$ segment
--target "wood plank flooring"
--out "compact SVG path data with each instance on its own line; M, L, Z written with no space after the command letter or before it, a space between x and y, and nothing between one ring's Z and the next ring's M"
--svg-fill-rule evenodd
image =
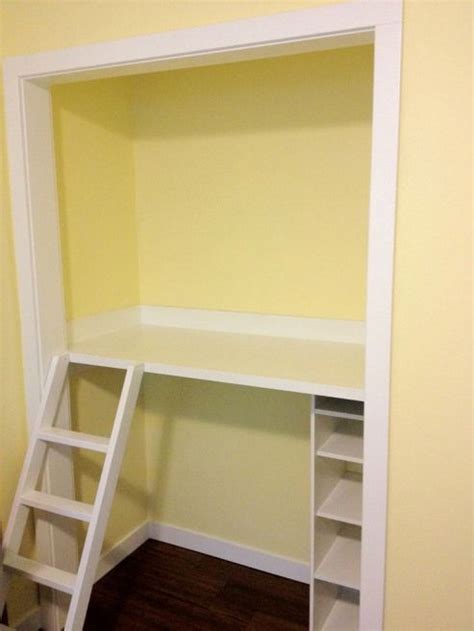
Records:
M92 595L84 631L122 631L161 630L238 631L308 631L309 586L174 546L149 540L95 585Z

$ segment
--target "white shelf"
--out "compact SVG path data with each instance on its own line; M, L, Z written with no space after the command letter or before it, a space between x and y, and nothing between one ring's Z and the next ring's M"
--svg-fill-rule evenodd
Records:
M363 464L363 439L362 435L341 430L336 430L320 448L315 452L320 456L359 464Z
M345 587L358 590L360 589L360 562L361 544L360 540L352 537L342 535L338 535L328 552L316 570L314 578Z
M359 604L337 599L335 602L323 626L323 631L357 631L359 627Z
M70 346L71 358L89 356L115 360L133 360L145 363L145 372L274 389L326 396L360 400L364 398L364 346L360 344L296 339L261 335L220 332L146 325L137 325L74 343Z
M362 401L356 401L344 399L339 399L328 397L317 397L316 404L315 413L321 415L354 420L364 420L364 405Z
M317 512L317 516L359 526L362 524L362 482L360 476L354 476L342 478L336 485L334 489L322 504Z

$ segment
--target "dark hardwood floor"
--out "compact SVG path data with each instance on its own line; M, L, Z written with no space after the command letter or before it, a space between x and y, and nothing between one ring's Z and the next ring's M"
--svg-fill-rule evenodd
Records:
M277 631L306 631L308 627L308 609L309 589L306 585L167 544L149 540L95 585L92 595L84 631L134 630L216 630Z

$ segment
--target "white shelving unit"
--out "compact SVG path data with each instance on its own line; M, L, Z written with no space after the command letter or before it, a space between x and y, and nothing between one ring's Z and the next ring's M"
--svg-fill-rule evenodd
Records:
M316 396L313 402L312 427L312 513L311 590L312 594L311 631L327 629L338 629L342 631L359 628L359 599L357 595L361 588L361 529L363 522L362 502L363 496L363 481L362 468L363 460L364 404L360 401L321 398ZM343 589L351 590L351 598L343 598L344 594Z

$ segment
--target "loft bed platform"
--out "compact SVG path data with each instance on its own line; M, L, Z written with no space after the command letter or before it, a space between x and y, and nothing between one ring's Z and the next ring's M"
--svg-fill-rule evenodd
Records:
M342 331L343 341L330 341L329 336L341 338L341 334L328 329L320 330L321 326L317 320L243 314L225 314L217 325L221 330L210 329L221 316L216 312L197 312L199 317L193 318L193 310L177 310L176 326L170 326L171 315L162 307L156 320L162 324L149 324L149 319L118 328L102 324L100 332L91 333L91 328L68 343L71 359L119 368L131 361L144 362L145 372L189 378L362 401L364 400L364 344L346 341L356 336ZM327 321L330 329L336 321ZM353 325L342 323L342 329ZM263 332L268 322L267 333Z

